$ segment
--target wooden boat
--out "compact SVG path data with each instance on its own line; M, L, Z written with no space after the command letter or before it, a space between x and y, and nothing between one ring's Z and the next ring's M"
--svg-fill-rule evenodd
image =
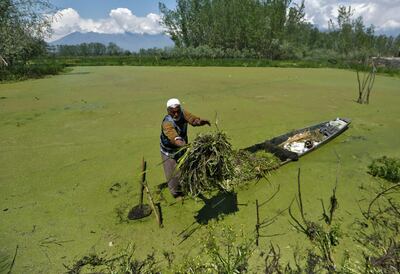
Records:
M250 152L256 152L260 150L264 150L273 154L281 160L281 165L282 165L291 161L297 161L302 156L312 151L325 144L347 130L351 120L344 118L337 118L332 120L323 122L312 126L296 130L251 146L244 149Z

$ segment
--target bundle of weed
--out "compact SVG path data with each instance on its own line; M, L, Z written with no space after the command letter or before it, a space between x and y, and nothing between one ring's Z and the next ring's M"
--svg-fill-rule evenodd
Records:
M272 154L265 151L259 151L255 153L251 153L248 151L243 150L239 150L234 153L234 158L235 174L234 176L236 181L240 182L254 180L254 179L259 180L269 175L272 170L277 169L280 165L280 160Z
M181 173L180 178L180 182L183 192L192 196L196 196L203 193L215 190L231 191L236 186L247 181L264 178L273 170L279 167L281 161L273 155L264 151L260 151L256 153L252 153L243 150L233 151L226 135L222 132L218 131L214 133L199 134L192 143L188 145L184 154L179 161L178 167Z
M179 161L177 167L181 170L180 181L183 192L192 196L196 196L202 193L215 190L222 190L229 191L229 185L222 183L225 181L230 181L234 176L234 168L232 159L233 153L232 147L225 133L218 131L214 133L204 133L197 136L192 143L188 145L186 151Z
M392 158L384 156L383 157L373 160L373 161L369 166L369 173L374 176L377 176L396 183L400 181L400 159L398 158Z

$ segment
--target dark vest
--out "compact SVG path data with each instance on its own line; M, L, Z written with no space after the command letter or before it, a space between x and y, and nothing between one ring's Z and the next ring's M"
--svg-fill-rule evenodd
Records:
M188 142L187 129L187 124L188 124L184 116L184 113L182 109L180 117L178 121L175 121L170 115L166 115L163 120L162 123L167 122L171 122L173 125L179 137L181 137L186 143ZM180 148L175 145L172 143L170 141L163 131L162 124L161 125L160 145L162 150L162 151L173 154L177 152Z

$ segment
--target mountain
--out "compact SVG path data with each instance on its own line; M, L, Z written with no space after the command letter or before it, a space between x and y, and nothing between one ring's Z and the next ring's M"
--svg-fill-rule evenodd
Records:
M167 36L163 34L152 35L148 34L129 33L129 32L124 33L120 34L107 34L91 32L84 33L78 32L74 32L58 40L54 41L49 44L54 45L75 45L83 43L94 43L98 42L106 45L111 42L116 44L123 49L132 51L137 52L142 48L146 49L153 48L159 48L170 47L174 46L173 41Z

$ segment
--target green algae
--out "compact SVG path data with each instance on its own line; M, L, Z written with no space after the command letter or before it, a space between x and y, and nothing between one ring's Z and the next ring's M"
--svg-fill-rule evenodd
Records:
M255 223L255 200L264 201L280 186L279 196L260 212L264 216L271 216L288 206L296 192L296 176L298 167L302 168L302 191L304 195L304 206L313 218L320 214L320 198L328 197L338 175L337 197L340 204L337 214L346 233L351 231L350 223L360 214L358 204L367 194L359 187L369 188L375 185L375 179L366 172L371 160L383 156L400 157L400 105L399 79L378 75L369 106L356 104L357 88L355 73L350 71L326 69L133 67L76 67L71 73L43 79L0 85L0 97L6 97L0 104L0 245L9 257L18 243L19 249L14 268L16 273L58 273L66 271L62 264L71 265L78 259L92 251L109 253L131 241L137 246L136 254L143 259L154 250L160 254L165 250L174 252L177 259L198 252L198 238L202 230L194 217L205 204L200 200L188 200L176 204L166 189L161 200L165 228L159 229L153 216L139 221L120 222L116 212L122 205L133 206L137 203L141 157L145 157L149 164L148 181L152 188L165 181L159 151L159 126L165 113L165 101L171 97L179 97L185 108L197 115L211 119L218 112L219 126L230 136L234 149L244 148L283 133L337 117L352 118L350 129L323 147L295 162L281 168L265 180L236 189L239 211L225 216L220 222L235 227L243 227L246 233L252 233ZM273 237L272 241L280 246L285 259L289 259L296 244L303 245L305 240L288 224L288 217L285 213L264 233L284 235ZM200 227L183 242L180 233L194 223ZM189 128L190 139L208 128ZM117 182L127 182L117 191L108 191ZM56 244L41 245L44 239L51 237ZM261 248L267 249L270 239L262 239ZM355 246L349 241L344 247L350 250ZM250 266L257 272L257 263L253 261ZM340 157L339 170L336 154Z

